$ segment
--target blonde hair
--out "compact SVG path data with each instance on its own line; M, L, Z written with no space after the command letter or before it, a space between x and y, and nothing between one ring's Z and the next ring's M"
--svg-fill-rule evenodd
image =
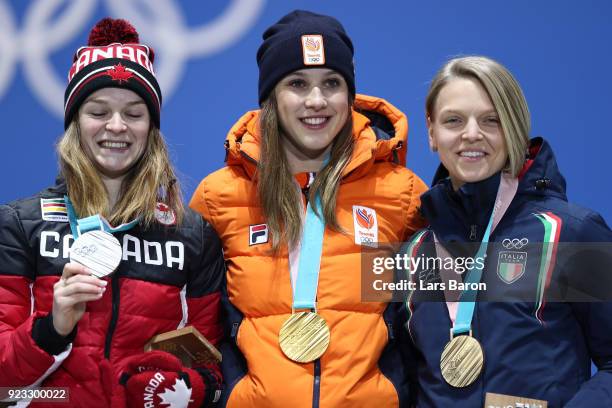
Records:
M463 78L476 80L486 91L491 99L499 117L508 152L508 162L506 168L512 175L517 176L524 164L527 148L529 143L530 123L530 114L526 100L518 82L506 68L497 62L489 58L481 56L468 56L451 59L441 68L431 82L425 105L427 116L433 121L433 114L438 94L445 85L455 78Z
M261 154L258 166L258 180L257 185L259 198L272 238L272 249L276 254L283 245L295 245L299 241L302 229L303 206L299 189L290 170L289 165L282 146L282 136L274 91L262 104L260 123L262 142ZM336 204L336 199L343 171L351 159L354 143L352 135L352 117L349 110L349 116L346 123L333 142L328 163L321 170L310 187L308 198L309 202L314 202L316 195L320 195L323 214L316 214L323 217L327 226L336 231L341 231L335 214ZM352 107L352 99L346 102Z
M180 188L169 159L167 147L160 131L153 125L149 131L146 148L142 156L130 170L123 181L119 199L114 208L109 208L109 197L99 173L91 159L86 154L81 141L78 119L76 116L56 145L61 173L66 182L68 194L78 216L83 217L99 214L105 217L111 224L116 225L129 222L140 216L142 225L149 226L155 219L156 204L161 201L174 210L179 225L182 220L184 212Z

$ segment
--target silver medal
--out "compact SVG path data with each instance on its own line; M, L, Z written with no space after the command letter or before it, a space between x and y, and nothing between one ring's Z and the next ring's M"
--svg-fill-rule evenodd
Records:
M90 269L95 276L99 278L103 278L113 273L120 263L122 256L122 250L119 242L112 234L99 230L84 233L76 239L70 249L70 261L78 263Z

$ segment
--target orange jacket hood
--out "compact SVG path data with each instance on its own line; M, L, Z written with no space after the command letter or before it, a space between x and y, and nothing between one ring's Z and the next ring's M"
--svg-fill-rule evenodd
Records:
M406 152L408 125L406 116L398 109L384 99L365 95L357 94L352 110L353 126L353 136L355 140L354 150L351 160L344 171L344 177L357 178L366 173L375 161L392 161L403 166L406 164ZM241 165L252 179L260 156L260 145L261 137L259 123L260 110L254 110L246 113L234 124L228 133L225 144L226 150L226 164L231 165Z

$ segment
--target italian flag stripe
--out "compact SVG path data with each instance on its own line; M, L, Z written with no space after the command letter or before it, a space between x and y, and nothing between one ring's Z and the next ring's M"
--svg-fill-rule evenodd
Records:
M506 279L511 280L522 270L522 264L512 263L502 263L500 266L500 272Z
M405 252L407 254L412 258L416 258L417 252L422 243L428 230L424 229L417 233L410 243L408 247ZM408 320L406 326L409 332L411 337L413 336L410 332L410 320L412 316L413 310L411 301L413 292L411 291L406 302L406 306L408 313ZM409 268L409 281L412 281L413 271ZM411 267L413 263L409 262L409 267Z
M544 229L544 235L537 291L537 298L536 307L534 313L539 322L543 325L542 313L545 305L545 293L550 283L556 260L556 256L560 233L562 225L562 220L551 212L534 214L543 223Z

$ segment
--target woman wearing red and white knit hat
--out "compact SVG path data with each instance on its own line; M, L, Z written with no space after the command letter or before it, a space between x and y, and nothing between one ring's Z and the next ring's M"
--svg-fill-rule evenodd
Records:
M56 185L28 198L0 206L0 386L23 391L40 387L64 387L56 393L22 392L18 397L44 397L31 402L34 407L53 402L53 395L67 397L71 406L95 407L114 406L213 406L220 397L221 375L215 363L187 369L178 358L160 351L144 353L144 345L155 335L192 324L215 345L223 335L218 321L219 287L224 269L219 240L209 224L194 212L183 207L179 189L160 130L161 91L153 72L154 50L139 42L138 33L126 20L104 19L93 27L88 45L76 51L65 95L65 132L57 144L60 172ZM102 236L103 242L81 244L86 237ZM82 255L94 263L86 267L77 258ZM112 257L118 265L112 275L104 276L113 270Z

